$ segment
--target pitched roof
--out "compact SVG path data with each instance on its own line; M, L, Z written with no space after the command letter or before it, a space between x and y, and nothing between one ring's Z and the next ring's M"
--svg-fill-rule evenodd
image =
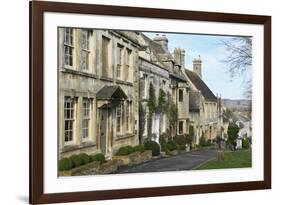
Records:
M189 99L189 110L192 112L199 112L200 110L200 96L199 92L190 92Z
M153 52L157 54L165 54L167 51L158 43L154 41L145 35L143 34L142 36L145 41L148 45L149 47L152 51Z
M217 100L217 98L205 83L198 75L191 71L187 69L185 69L186 74L191 81L197 89L201 91L202 94L206 100L215 101Z
M172 73L168 74L171 76L169 77L175 78L180 81L185 82L187 82L187 80L181 72L177 73Z
M127 96L121 88L120 86L114 85L112 86L104 86L101 90L100 89L96 95L96 98L102 100L114 100L127 99Z

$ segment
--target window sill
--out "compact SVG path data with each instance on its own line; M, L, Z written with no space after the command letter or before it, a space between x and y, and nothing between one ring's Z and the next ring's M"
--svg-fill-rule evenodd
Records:
M96 79L97 77L97 75L92 73L90 73L86 71L80 71L73 69L75 68L68 67L66 67L60 70L65 73L67 73L74 74L87 77L94 78Z
M84 141L83 143L82 141L80 145L73 144L71 145L66 145L61 149L61 153L70 152L68 151L73 151L83 148L91 147L96 146L96 143L91 141Z
M112 82L114 81L114 79L110 77L102 76L101 75L100 80L102 80Z
M136 136L132 133L127 133L123 134L117 134L117 140L116 138L117 142L119 140L121 140L133 137Z
M116 82L117 83L125 85L133 86L133 83L132 82L128 82L121 80L117 79Z

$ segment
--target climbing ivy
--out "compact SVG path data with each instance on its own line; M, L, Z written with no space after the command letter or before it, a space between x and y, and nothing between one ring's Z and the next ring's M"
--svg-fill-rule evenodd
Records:
M176 130L176 129L178 118L178 110L176 105L173 101L171 96L168 94L167 102L165 107L165 111L167 115L169 121L170 127L170 129L169 129L171 133L169 134L172 135Z
M147 105L148 107L147 125L147 134L148 140L151 140L152 138L152 119L154 111L156 107L156 101L155 90L153 85L150 81L149 90L149 96Z
M166 94L162 88L161 87L159 91L158 104L158 108L157 110L162 113L165 111L165 107L167 102L166 101Z

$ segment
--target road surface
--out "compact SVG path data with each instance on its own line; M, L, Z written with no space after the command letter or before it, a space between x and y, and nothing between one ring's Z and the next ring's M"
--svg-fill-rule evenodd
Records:
M195 168L203 163L216 158L217 154L217 150L202 150L198 151L195 151L182 154L165 158L162 158L146 162L138 165L120 168L116 173L129 173L150 172L156 172L173 171L186 170L190 170Z

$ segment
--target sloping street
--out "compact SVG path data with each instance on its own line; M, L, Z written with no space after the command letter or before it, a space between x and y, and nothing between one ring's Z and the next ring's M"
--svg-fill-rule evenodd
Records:
M150 172L154 172L173 171L186 170L190 170L198 166L203 163L215 158L216 158L217 154L217 150L202 150L198 151L195 151L178 155L166 158L162 158L154 160L141 164L134 166L127 167L121 168L116 172L114 173L129 173Z

